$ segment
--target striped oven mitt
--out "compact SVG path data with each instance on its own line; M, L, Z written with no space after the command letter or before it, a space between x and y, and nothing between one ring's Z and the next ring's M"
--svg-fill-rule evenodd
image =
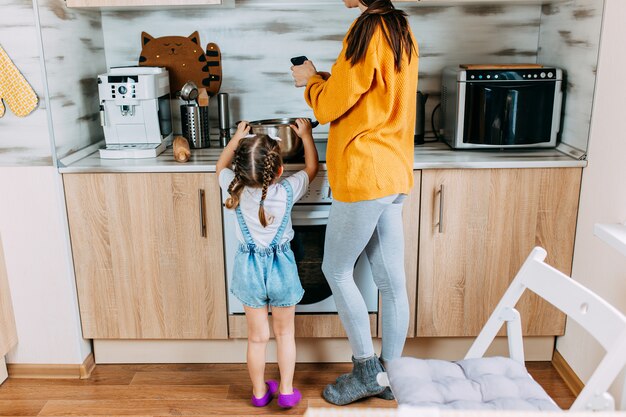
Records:
M38 102L38 97L33 89L8 56L2 46L0 46L0 117L4 116L5 110L4 105L2 101L4 100L14 114L20 117L24 117L37 108Z

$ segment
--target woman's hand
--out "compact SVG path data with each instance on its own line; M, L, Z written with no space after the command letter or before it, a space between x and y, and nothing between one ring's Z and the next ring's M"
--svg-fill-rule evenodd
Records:
M311 77L317 74L317 70L311 61L307 60L303 64L291 67L292 73L295 83L295 87L302 87L306 86L308 82Z
M307 140L312 139L312 126L310 120L305 118L297 118L294 124L290 125L297 135L303 139L303 140Z
M232 138L231 141L234 141L238 143L240 140L249 134L251 128L247 121L242 121L237 125L237 129Z

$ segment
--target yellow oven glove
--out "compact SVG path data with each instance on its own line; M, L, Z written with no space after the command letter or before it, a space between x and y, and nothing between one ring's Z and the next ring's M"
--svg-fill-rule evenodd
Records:
M0 118L5 114L5 108L1 100L4 100L13 113L19 117L23 117L29 114L38 107L38 97L33 89L8 56L0 45Z

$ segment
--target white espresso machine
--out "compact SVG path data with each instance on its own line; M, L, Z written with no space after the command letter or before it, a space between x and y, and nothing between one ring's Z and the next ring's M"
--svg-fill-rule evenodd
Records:
M112 67L109 72L98 76L98 87L100 103L100 119L104 130L106 146L100 150L100 157L110 159L135 158L144 158L155 157L165 150L167 143L172 137L172 120L170 102L169 75L166 69L159 67L136 67Z

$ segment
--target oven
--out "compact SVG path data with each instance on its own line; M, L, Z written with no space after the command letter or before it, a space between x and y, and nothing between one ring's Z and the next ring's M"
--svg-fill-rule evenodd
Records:
M319 172L315 180L311 182L307 194L294 205L292 212L292 220L294 231L294 238L290 244L294 253L302 285L305 291L304 297L296 307L296 313L332 313L337 311L331 290L321 270L326 229L332 198L326 172ZM363 296L369 312L378 312L378 290L374 283L370 266L367 256L364 252L356 262L354 276L355 282ZM239 244L235 232L237 225L235 211L226 209L223 205L223 213L227 286L230 287L235 254ZM228 308L229 314L235 314L244 313L243 304L228 291ZM293 173L285 172L286 177Z

